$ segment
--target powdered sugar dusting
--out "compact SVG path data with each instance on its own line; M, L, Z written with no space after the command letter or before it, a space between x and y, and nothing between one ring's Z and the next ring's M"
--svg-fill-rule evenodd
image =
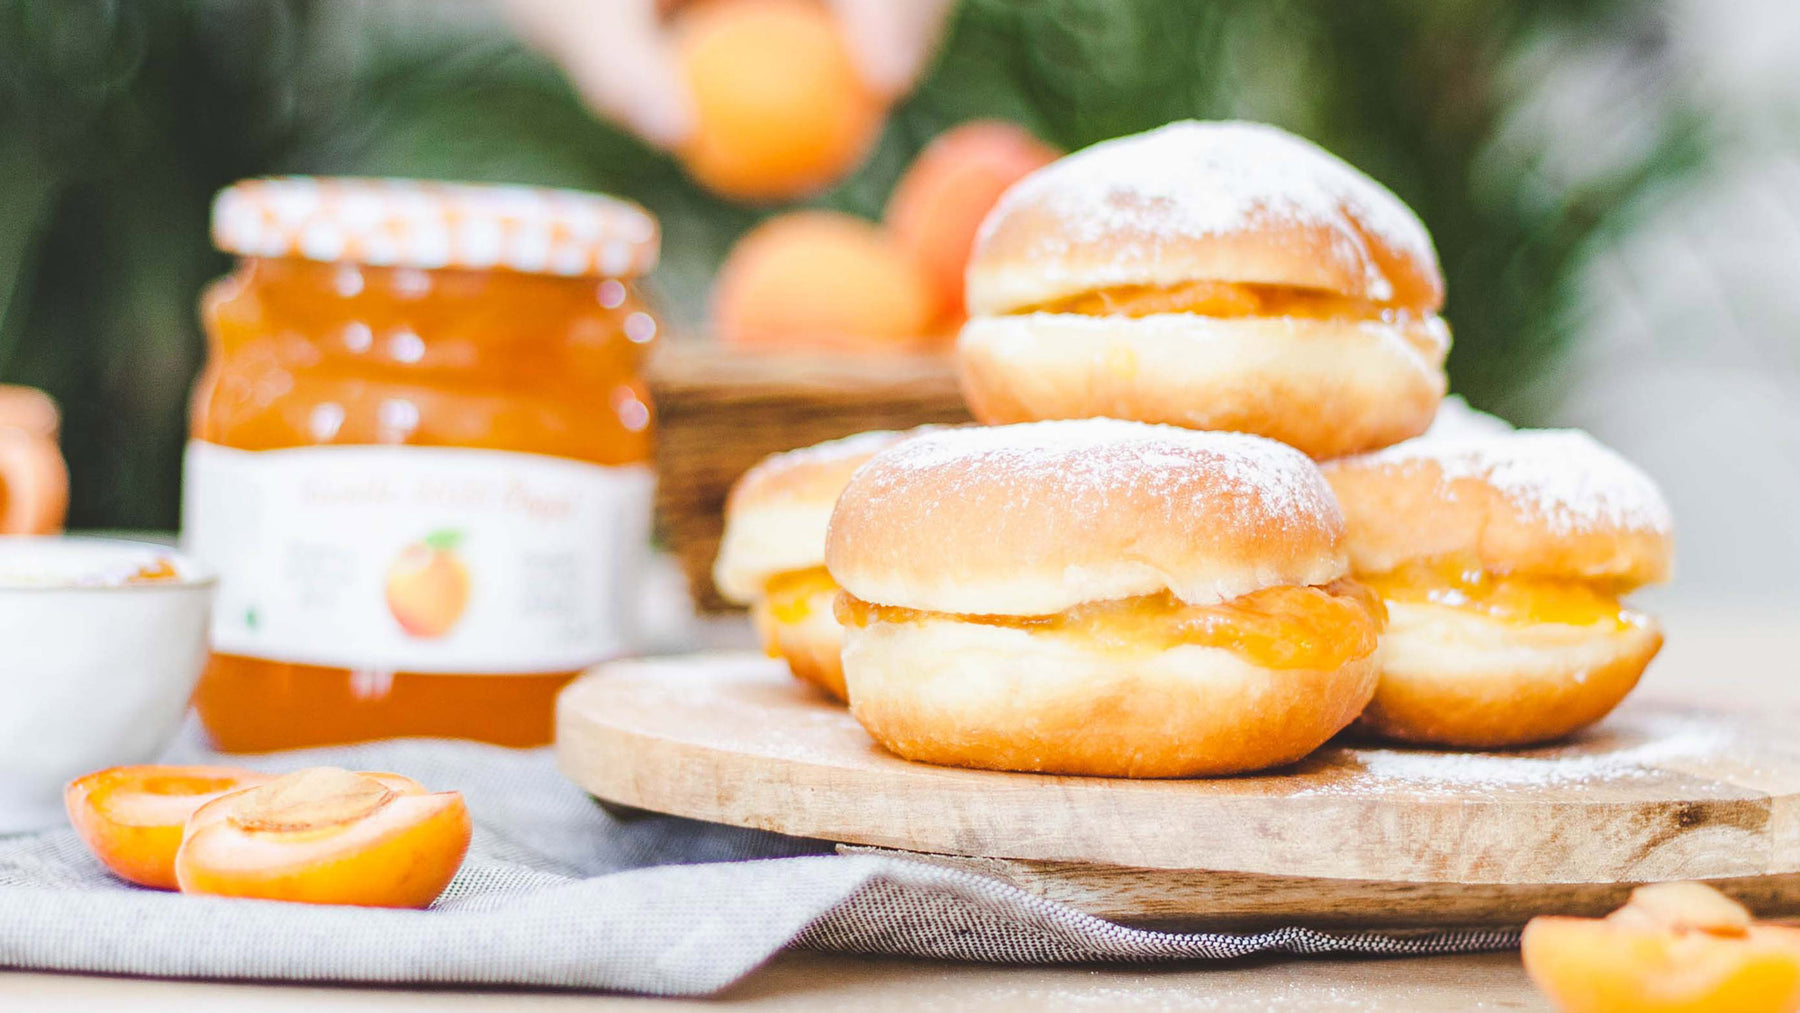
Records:
M1358 796L1401 790L1424 795L1481 795L1533 789L1560 789L1644 780L1658 776L1669 766L1732 751L1735 738L1730 729L1700 717L1655 714L1636 721L1640 735L1512 753L1460 753L1388 748L1349 748L1338 752L1347 772L1344 778L1297 791L1293 797Z
M1671 512L1655 482L1634 465L1580 430L1522 430L1511 433L1462 436L1425 436L1367 455L1371 462L1434 461L1441 469L1446 483L1467 478L1488 483L1522 509L1542 514L1555 532L1571 534L1604 529L1634 530L1665 534L1673 529Z
M834 465L842 467L841 475L846 480L854 468L879 452L916 434L930 431L941 427L927 425L906 431L875 430L863 432L768 456L747 471L739 480L734 490L734 496L747 495L799 468L829 468Z
M1277 441L1249 434L1195 431L1172 426L1100 418L943 430L925 434L882 452L859 472L859 480L870 502L904 490L915 490L925 475L940 501L962 499L978 484L986 492L1000 491L1000 500L1019 503L1048 493L1070 501L1099 504L1126 492L1159 502L1171 518L1201 512L1218 525L1247 529L1301 530L1318 527L1321 517L1342 523L1335 501L1317 467L1301 453ZM1196 480L1202 474L1209 494L1196 499Z
M666 740L702 744L715 751L777 757L791 762L836 766L868 749L868 737L843 706L796 681L779 660L745 654L719 653L672 658L614 662L603 669L631 705L625 712L632 725ZM779 720L742 721L745 711L779 715ZM614 721L613 712L595 706L592 712Z
M922 436L885 452L878 482L909 483L918 473L973 462L979 466L965 473L986 485L998 482L1040 486L1048 480L1070 493L1084 488L1104 492L1128 486L1172 490L1191 479L1198 464L1212 471L1216 482L1258 495L1270 513L1284 517L1331 512L1329 492L1312 461L1285 444L1248 434L1194 431L1172 426L1099 418L948 430ZM954 496L959 491L952 485L944 494Z
M1381 301L1394 297L1391 286L1368 255L1366 233L1422 263L1437 263L1429 235L1415 214L1386 188L1318 146L1277 128L1259 123L1180 121L1149 132L1101 142L1037 171L1009 189L983 224L978 248L1012 209L1024 204L1041 205L1059 220L1061 228L1046 230L1037 253L1041 260L1053 260L1074 248L1107 237L1139 237L1139 244L1121 249L1114 266L1127 275L1135 264L1153 262L1166 242L1229 234L1277 221L1324 229L1343 256L1370 264L1366 281L1369 297Z
M888 430L873 430L859 433L772 455L759 464L758 468L784 468L800 465L865 459L906 437L910 433Z
M1421 438L1439 440L1501 435L1514 431L1514 427L1502 418L1474 408L1460 395L1450 394L1442 400L1430 427Z

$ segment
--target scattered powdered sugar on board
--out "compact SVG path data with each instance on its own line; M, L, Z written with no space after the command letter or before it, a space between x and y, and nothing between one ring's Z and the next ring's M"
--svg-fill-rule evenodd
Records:
M1609 745L1606 739L1514 753L1442 752L1419 749L1379 748L1345 748L1338 755L1347 762L1345 778L1296 791L1292 797L1355 796L1400 791L1429 795L1478 795L1534 789L1564 789L1632 781L1658 776L1660 766L1729 752L1738 744L1729 729L1701 719L1657 714L1637 722L1644 734Z
M1164 501L1171 511L1255 502L1256 517L1219 517L1220 523L1313 526L1320 516L1337 517L1337 506L1318 468L1299 451L1276 441L1248 434L1189 430L1173 426L1100 418L949 429L926 433L882 452L858 473L858 480L871 502L899 490L916 488L922 476L933 473L940 500L965 496L969 483L978 483L985 489L1011 489L1020 500L1049 492L1064 498L1100 503L1122 489L1140 490ZM1192 491L1200 474L1213 493L1203 505L1192 502Z
M1489 483L1520 508L1541 514L1558 532L1573 533L1609 528L1667 533L1673 525L1670 509L1653 480L1631 463L1580 430L1521 430L1507 434L1421 437L1369 454L1367 460L1379 463L1436 462L1446 482L1468 479Z
M602 668L602 678L619 688L601 692L598 704L583 696L584 711L601 722L668 741L697 744L721 751L777 757L794 762L835 765L865 749L869 739L844 706L791 676L783 663L772 659L723 653L682 658L616 662ZM779 713L780 720L765 719L770 713Z
M1393 297L1390 285L1368 256L1366 234L1422 263L1437 263L1428 232L1415 214L1386 188L1315 144L1266 124L1232 121L1187 121L1095 144L1035 172L1007 190L983 224L978 248L1014 207L1040 205L1058 220L1061 228L1045 230L1037 253L1050 260L1076 247L1110 237L1137 236L1141 248L1124 248L1115 257L1121 264L1153 261L1165 241L1212 237L1281 222L1326 229L1342 255L1370 263L1369 296L1380 301Z

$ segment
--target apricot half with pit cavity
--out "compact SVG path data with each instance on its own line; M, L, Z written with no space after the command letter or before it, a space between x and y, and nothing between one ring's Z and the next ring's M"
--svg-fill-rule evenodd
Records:
M1669 883L1638 888L1627 905L1603 919L1543 916L1530 921L1521 940L1524 965L1532 981L1562 1010L1573 1013L1788 1013L1800 1010L1800 929L1756 923L1742 906L1700 883Z
M182 892L303 902L388 907L427 907L442 893L466 856L472 828L465 802L458 792L429 793L415 781L395 774L363 773L325 767L300 770L250 789L225 795L201 807L189 821L175 861L175 874Z
M69 783L64 791L65 805L71 824L88 849L116 876L144 886L172 890L177 887L173 864L188 819L198 808L224 794L265 782L268 776L239 768L202 766L139 765L110 768L92 773Z

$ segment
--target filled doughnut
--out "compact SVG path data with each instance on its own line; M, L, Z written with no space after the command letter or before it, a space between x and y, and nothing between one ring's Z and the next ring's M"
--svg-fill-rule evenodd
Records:
M724 531L713 573L715 586L726 599L751 608L753 621L769 655L784 659L794 675L842 700L846 697L840 660L841 630L832 611L839 589L824 568L824 548L827 524L838 496L852 473L875 453L910 436L905 432L875 431L769 456L745 473L732 488L727 500Z
M1372 694L1381 612L1378 600L1348 579L1341 515L1316 465L1292 448L1261 437L1103 419L936 431L883 450L852 475L831 520L825 555L844 629L843 670L852 713L880 744L906 759L977 768L1131 777L1227 774L1281 765L1306 755L1355 718Z
M966 274L969 318L958 339L958 370L972 413L986 424L1100 416L1271 436L1320 459L1379 448L1425 432L1447 387L1443 366L1450 338L1439 312L1445 291L1431 239L1417 217L1391 192L1324 150L1273 127L1250 123L1188 121L1094 145L1034 172L1009 189L984 222Z
M1606 716L1630 691L1663 642L1656 620L1621 603L1620 596L1637 587L1666 579L1672 563L1670 512L1653 481L1621 457L1578 431L1523 430L1487 436L1424 438L1323 466L1345 513L1353 572L1382 597L1390 620L1381 644L1381 680L1359 726L1372 733L1403 742L1465 748L1509 748L1561 738Z

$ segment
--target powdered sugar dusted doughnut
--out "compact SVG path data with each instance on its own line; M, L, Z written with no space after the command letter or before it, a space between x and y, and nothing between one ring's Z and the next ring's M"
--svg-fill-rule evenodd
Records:
M1601 719L1623 699L1660 648L1663 638L1654 618L1622 605L1617 595L1668 576L1672 547L1670 512L1654 483L1637 468L1580 431L1523 431L1486 435L1421 437L1374 453L1328 463L1324 468L1346 514L1353 569L1384 598L1390 622L1382 641L1380 682L1360 726L1379 735L1408 742L1468 748L1514 747L1562 737Z
M1010 189L985 221L967 272L969 318L958 339L959 372L973 415L987 424L1104 416L1270 436L1321 459L1383 447L1425 431L1446 388L1443 365L1451 337L1440 317L1444 286L1430 239L1416 217L1394 195L1322 149L1269 126L1189 121L1095 145L1038 171Z
M1045 615L1085 602L1172 591L1185 602L1211 603L1277 584L1324 584L1345 574L1341 516L1316 465L1288 446L1255 436L1191 431L1103 418L937 431L877 454L851 478L832 518L826 564L841 586L867 601L936 611L1015 615Z
M1165 777L1239 772L1290 762L1311 751L1360 714L1373 690L1382 613L1366 590L1344 581L1340 515L1315 464L1290 447L1259 437L1101 419L936 432L879 453L855 473L838 503L827 540L827 567L845 589L837 608L844 625L843 670L852 713L879 743L905 758L962 766L1108 776Z
M878 452L907 439L913 432L870 431L768 456L741 476L732 488L725 507L725 529L714 567L714 582L726 599L746 605L761 594L764 584L776 574L823 566L826 529L837 497L856 469Z
M933 427L918 430L867 432L767 457L740 477L726 500L725 529L714 567L714 583L729 600L748 606L768 653L783 658L796 676L841 699L846 695L840 661L842 632L832 612L838 588L824 571L824 547L830 514L840 492L858 467L878 452Z
M1522 430L1487 436L1428 438L1410 441L1377 452L1327 463L1323 468L1345 512L1353 568L1359 573L1382 573L1409 562L1467 555L1492 572L1607 582L1612 587L1627 588L1666 579L1672 561L1672 517L1658 487L1644 472L1582 431L1570 430Z
M1009 189L983 223L968 273L968 309L974 315L1007 313L1100 288L1125 285L1164 286L1199 280L1294 286L1433 313L1442 306L1443 288L1435 253L1426 229L1408 207L1382 186L1322 148L1277 128L1258 123L1179 121L1158 129L1092 145L1028 176Z

